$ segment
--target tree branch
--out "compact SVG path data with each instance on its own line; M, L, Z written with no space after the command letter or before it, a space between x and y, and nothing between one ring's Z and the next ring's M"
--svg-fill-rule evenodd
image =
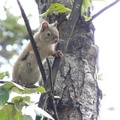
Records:
M119 2L120 0L117 0L112 3L108 5L102 9L97 13L92 16L92 20L99 16L101 14L106 10L108 9Z
M51 68L48 57L46 60L48 65L49 77L49 81L47 80L48 85L49 83L50 90L53 94L54 91L53 86L52 76L52 72Z
M35 53L35 55L39 68L39 69L41 72L43 79L45 85L46 82L46 76L44 68L42 64L42 62L40 56L38 52L37 47L32 34L32 30L31 30L29 22L23 9L20 2L18 1L20 0L17 0L17 2L20 8L22 16L24 20L27 30L29 34L30 39L34 53ZM34 64L34 63L33 62L33 64Z
M7 82L7 81L0 80L0 84L3 84Z
M82 2L82 0L74 0L73 7L71 14L68 21L67 20L66 26L63 31L62 41L63 39L64 41L64 43L59 44L58 49L62 51L64 55L66 53L68 45L69 42L75 26L77 21L80 14ZM52 78L54 84L55 82L55 81L59 67L60 66L61 58L56 57L53 64L52 69Z
M56 106L54 96L53 94L54 92L53 82L52 77L52 72L50 64L48 59L46 59L47 61L49 72L49 80L51 81L46 81L50 83L49 85L50 87L50 91L49 98L47 98L52 100L53 110L54 108L54 114L55 120L59 120L59 119ZM49 103L48 102L48 104L49 104Z

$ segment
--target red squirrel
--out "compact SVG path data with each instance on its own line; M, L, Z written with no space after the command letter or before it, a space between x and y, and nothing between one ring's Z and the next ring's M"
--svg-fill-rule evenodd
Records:
M29 87L35 86L33 85L40 80L41 76L35 56L31 43L30 41L25 48L19 56L15 63L13 67L12 78L13 82L15 82L21 85ZM34 38L40 56L43 64L44 64L46 58L48 58L48 56L58 56L62 57L64 55L59 50L55 51L55 47L56 45L59 41L59 33L57 29L57 21L51 24L47 23L49 22L43 21L39 30L35 33Z

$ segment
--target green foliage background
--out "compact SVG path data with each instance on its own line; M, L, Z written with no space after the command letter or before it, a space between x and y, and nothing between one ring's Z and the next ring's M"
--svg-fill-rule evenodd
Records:
M0 49L1 47L0 52L0 58L2 57L7 60L9 61L9 59L13 57L13 55L17 54L18 53L18 49L20 48L23 43L22 44L23 37L24 39L28 36L25 26L19 23L19 20L22 18L19 16L14 16L11 12L10 14L9 9L5 8L4 8L6 15L6 17L3 21L0 17ZM8 48L7 50L8 45L13 49L9 51ZM18 46L14 48L14 45ZM2 61L0 61L1 63L2 65Z

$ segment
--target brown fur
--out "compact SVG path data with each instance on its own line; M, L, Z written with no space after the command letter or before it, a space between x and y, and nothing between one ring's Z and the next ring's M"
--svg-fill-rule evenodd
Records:
M19 56L15 63L13 67L13 71L12 76L13 78L13 82L15 82L21 85L30 87L34 85L34 84L40 80L41 76L41 74L38 67L34 53L30 41L28 44ZM41 24L41 28L38 31L34 36L34 39L36 43L39 53L40 56L43 64L44 64L45 60L48 56L62 56L63 54L59 51L55 51L55 47L56 45L59 41L59 33L56 27L57 26L56 22L52 24L50 24L45 21Z

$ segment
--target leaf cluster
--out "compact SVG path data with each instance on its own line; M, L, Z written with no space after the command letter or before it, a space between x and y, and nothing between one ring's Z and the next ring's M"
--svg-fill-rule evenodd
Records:
M0 86L0 119L3 120L11 120L9 119L18 120L32 120L32 117L29 115L24 115L22 112L23 107L26 106L35 106L36 103L33 101L31 101L31 97L27 94L32 94L37 92L38 93L44 93L45 91L44 87L40 86L36 88L28 88L24 87L12 82L6 82ZM12 92L17 93L20 95L13 97L10 101L10 95ZM0 73L0 76L2 80L7 74L8 74L7 72L3 72L3 73ZM26 96L21 96L24 94ZM38 109L37 112L38 113L39 113ZM7 73L6 75L5 73L6 73ZM41 113L40 114L41 116Z
M22 18L19 16L15 16L7 10L6 11L6 19L4 20L0 19L1 24L0 25L0 37L1 35L0 40L1 42L0 43L9 44L13 45L17 39L18 40L19 40L24 37L27 33L27 32L24 25L23 25L17 22Z
M82 18L86 21L88 21L92 19L92 13L91 15L92 6L92 2L90 1L105 1L103 0L83 0L82 3L81 9L80 13ZM45 13L39 15L43 17L44 17L48 15L49 14L54 11L60 13L62 13L69 12L67 18L69 17L71 10L71 8L66 7L62 4L58 3L55 3L51 4L51 5Z

